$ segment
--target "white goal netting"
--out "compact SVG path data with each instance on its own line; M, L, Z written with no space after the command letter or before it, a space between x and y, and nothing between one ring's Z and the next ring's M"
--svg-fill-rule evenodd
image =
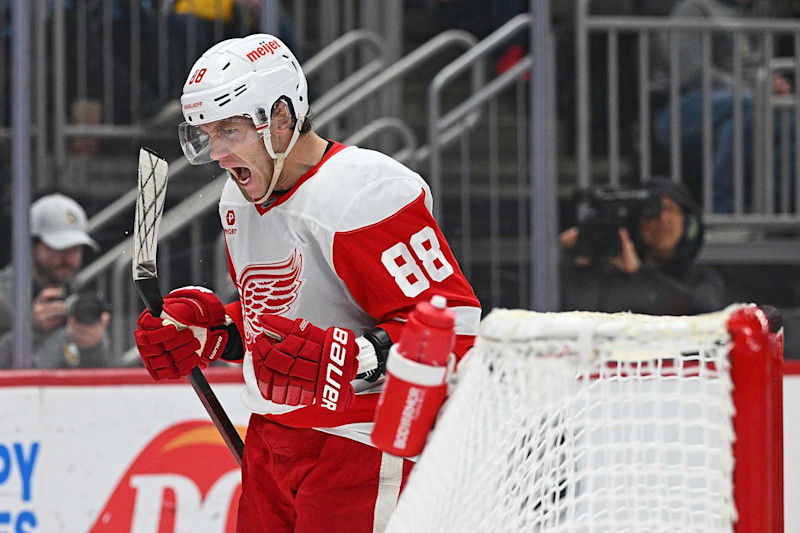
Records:
M736 517L732 484L733 408L728 356L731 341L726 326L732 308L718 313L693 317L661 317L627 314L573 313L537 313L528 311L494 310L482 323L476 345L459 369L455 391L445 404L429 441L403 492L387 532L423 532L709 532L732 531Z

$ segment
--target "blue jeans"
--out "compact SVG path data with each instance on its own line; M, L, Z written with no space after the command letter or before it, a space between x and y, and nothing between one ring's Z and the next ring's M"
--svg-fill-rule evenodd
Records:
M712 90L711 99L713 138L713 201L714 213L731 213L734 209L733 183L734 179L734 100L731 89ZM680 102L682 151L683 159L691 163L699 170L694 174L683 177L693 191L702 191L701 178L703 141L702 134L703 120L702 97L702 90L693 90L683 94ZM743 160L746 176L752 172L754 100L751 93L742 91ZM671 121L669 105L656 112L654 119L654 137L657 144L662 147L669 148ZM776 146L780 143L780 122L776 116L774 123L774 130ZM780 153L776 149L775 177L780 176ZM790 166L794 169L794 141L790 145ZM790 135L794 135L794 115L790 114Z

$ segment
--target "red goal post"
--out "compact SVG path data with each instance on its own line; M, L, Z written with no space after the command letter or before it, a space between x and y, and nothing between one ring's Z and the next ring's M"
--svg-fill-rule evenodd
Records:
M763 310L753 306L735 311L728 320L728 330L733 338L733 346L730 353L732 380L734 384L733 400L736 411L732 421L736 438L733 444L733 452L736 462L733 474L734 494L739 516L735 527L738 533L762 532L783 532L783 517L783 333L778 317L768 317Z
M761 307L737 304L717 313L688 317L666 317L618 313L541 313L517 310L495 310L483 320L476 345L459 368L452 392L403 491L387 532L534 531L585 532L608 531L783 532L782 397L783 329Z

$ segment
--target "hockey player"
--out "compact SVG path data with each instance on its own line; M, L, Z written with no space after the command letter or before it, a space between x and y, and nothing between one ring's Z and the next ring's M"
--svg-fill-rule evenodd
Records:
M181 101L186 121L179 127L183 151L193 165L215 162L229 174L219 205L231 273L240 300L224 306L212 292L192 286L175 290L165 297L162 316L154 318L146 309L139 318L136 339L145 366L155 379L175 379L219 359L242 362L246 388L242 400L252 412L245 444L237 532L324 531L370 532L383 530L413 462L378 451L369 440L388 350L415 304L440 293L456 313L456 355L460 358L473 342L481 314L480 305L431 213L433 200L426 182L417 174L383 154L321 138L311 128L306 79L293 53L276 37L260 34L218 43L197 61L187 79Z

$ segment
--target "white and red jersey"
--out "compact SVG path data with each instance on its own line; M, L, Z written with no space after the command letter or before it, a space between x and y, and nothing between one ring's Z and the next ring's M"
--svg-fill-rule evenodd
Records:
M360 335L375 327L382 327L396 342L405 320L416 304L438 294L445 296L456 317L456 353L460 358L474 341L481 315L480 306L431 213L433 201L428 186L419 175L379 152L334 143L319 163L300 178L292 189L257 206L245 199L233 181L226 182L219 206L232 276L241 300L228 306L229 314L236 319L247 347L260 331L256 318L263 313L278 314L292 319L301 317L323 329L333 326L345 327ZM271 403L259 393L249 349L242 362L245 381L244 404L250 409L288 427L311 427L368 443L381 384L357 394L355 405L340 414L315 406L295 407Z

